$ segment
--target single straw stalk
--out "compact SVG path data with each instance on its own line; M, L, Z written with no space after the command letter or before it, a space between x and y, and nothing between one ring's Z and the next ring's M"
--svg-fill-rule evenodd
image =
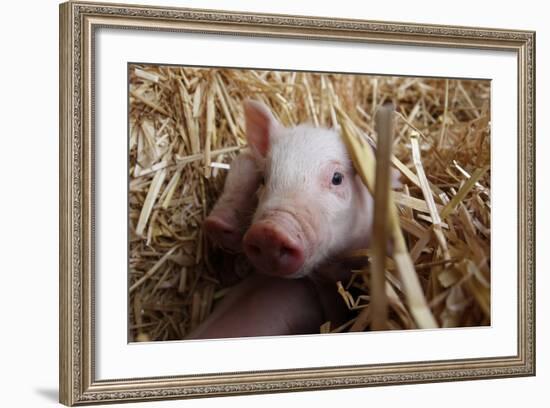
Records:
M442 209L441 214L441 218L445 219L449 215L453 212L456 206L461 202L471 189L475 186L478 181L485 173L489 168L489 166L486 166L475 170L471 177L465 182L456 194L446 206Z
M136 234L139 236L143 236L144 230L153 208L162 185L166 176L166 170L164 169L155 174L152 181L147 195L144 203L142 209L136 230Z
M444 108L444 112L443 114L441 130L438 145L440 150L445 144L445 139L447 127L447 123L448 119L447 120L448 112L449 89L449 79L445 79L445 91Z
M391 160L394 128L393 111L393 105L388 104L381 107L376 116L375 121L378 140L376 154L376 175L374 205L374 219L373 234L376 238L373 242L373 257L371 279L371 310L372 320L371 329L376 330L383 330L387 328L388 313L385 286L386 253L389 234L388 227L388 206L390 199L390 191Z

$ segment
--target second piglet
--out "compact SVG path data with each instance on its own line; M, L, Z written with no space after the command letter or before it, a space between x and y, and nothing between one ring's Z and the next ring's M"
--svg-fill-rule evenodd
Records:
M226 178L223 191L209 215L204 222L204 227L211 241L216 245L230 252L242 252L242 238L248 227L257 205L256 193L262 181L262 174L258 168L254 157L249 150L245 150L233 160L229 173Z

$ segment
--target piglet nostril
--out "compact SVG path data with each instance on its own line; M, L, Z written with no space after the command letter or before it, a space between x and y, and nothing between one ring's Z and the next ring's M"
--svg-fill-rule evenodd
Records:
M222 229L221 232L223 235L228 236L233 236L235 234L235 230L234 229L230 229L229 228L225 229Z
M284 258L293 257L297 255L296 252L297 252L295 248L288 246L282 245L280 248L279 252L279 256L282 258Z

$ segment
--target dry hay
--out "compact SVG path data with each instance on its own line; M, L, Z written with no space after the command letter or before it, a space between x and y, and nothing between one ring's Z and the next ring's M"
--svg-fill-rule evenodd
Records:
M378 108L390 100L397 108L392 163L402 171L403 188L394 195L408 256L414 264L415 276L424 294L421 299L406 298L402 278L393 259L386 260L385 287L389 310L385 328L404 329L424 327L413 315L415 301L422 301L429 308L428 313L440 327L477 326L490 323L490 81L439 79L180 67L175 66L131 65L129 69L130 93L129 221L130 239L130 341L143 341L181 339L208 316L215 304L228 290L217 279L216 268L247 269L246 260L213 252L199 227L221 192L226 170L210 167L212 162L229 164L245 143L242 101L247 98L264 101L283 124L289 126L304 122L322 126L343 126L354 132L364 132L376 138L374 118ZM372 329L369 267L353 272L350 282L338 282L336 288L350 309L350 321L340 327L333 327L329 321L320 327L320 333ZM372 253L365 249L349 256L369 257ZM413 162L413 150L420 162Z

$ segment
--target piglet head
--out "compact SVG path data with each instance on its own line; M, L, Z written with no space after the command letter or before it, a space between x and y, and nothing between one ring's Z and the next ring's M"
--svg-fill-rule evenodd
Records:
M337 130L301 125L290 128L283 127L265 106L257 102L250 101L245 104L246 134L249 146L264 176L264 185L259 194L259 202L251 224L243 239L244 251L255 267L261 272L272 275L295 278L307 275L328 258L346 250L367 245L372 222L371 215L372 199L354 172L351 161Z

